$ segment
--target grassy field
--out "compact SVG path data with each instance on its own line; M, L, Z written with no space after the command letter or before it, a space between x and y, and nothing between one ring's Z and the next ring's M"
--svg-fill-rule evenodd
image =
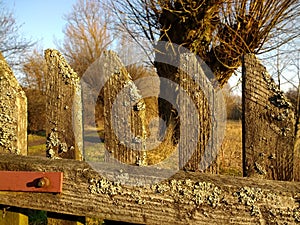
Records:
M226 125L226 131L225 136L223 142L219 151L220 173L220 174L236 176L242 176L242 125L241 121L228 121Z
M41 133L37 134L29 134L28 137L28 155L35 156L46 156L46 140L45 133Z
M220 173L223 174L237 176L242 176L242 126L240 121L228 121L227 123L225 136L219 152ZM92 130L85 133L85 156L87 160L91 161L96 159L98 161L103 161L104 147L104 143L100 140L104 140L104 136L103 132L98 133ZM32 134L28 135L28 154L35 156L45 156L45 151L46 147L45 145L46 139L44 133L41 133L33 135ZM171 162L166 162L166 166L174 164Z

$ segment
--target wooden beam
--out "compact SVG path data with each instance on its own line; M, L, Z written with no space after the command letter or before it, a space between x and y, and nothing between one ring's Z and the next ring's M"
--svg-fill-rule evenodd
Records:
M205 174L197 172L187 172L181 171L167 180L160 183L142 187L132 186L123 186L108 180L96 172L85 162L64 159L56 160L51 160L43 158L8 155L0 155L0 170L15 171L25 170L30 171L59 171L64 173L63 190L62 194L7 192L0 192L0 204L4 205L41 210L78 216L100 217L104 219L145 224L252 224L278 222L292 224L300 221L300 209L299 205L300 183L286 182ZM111 167L110 172L116 175L120 173L130 179L137 179L138 175L134 178L135 171L118 171ZM148 179L159 176L161 169L150 174L140 175L139 179ZM108 170L111 165L107 165Z
M28 225L28 216L22 213L18 212L11 211L11 209L1 208L0 206L0 225Z

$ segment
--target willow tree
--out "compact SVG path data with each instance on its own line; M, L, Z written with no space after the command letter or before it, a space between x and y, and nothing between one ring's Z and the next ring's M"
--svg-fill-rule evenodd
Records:
M176 80L178 69L159 62L159 58L168 54L168 57L174 62L178 62L179 49L166 50L173 45L157 45L158 41L163 41L169 43L173 43L186 48L200 57L210 68L214 74L214 78L218 81L221 86L227 83L232 74L241 64L241 56L246 53L254 53L256 54L270 51L299 36L299 29L295 29L296 25L296 21L300 11L300 0L198 0L114 0L112 3L116 12L121 20L121 25L126 28L130 35L138 41L138 37L142 36L150 41L156 49L154 64L156 66L159 76L165 77L171 80ZM164 102L160 106L160 110L165 120L169 118L172 110L169 109L172 107ZM276 43L271 41L276 39Z
M228 81L234 70L241 65L241 56L245 53L253 53L257 54L272 50L291 40L300 35L299 29L296 29L296 20L299 16L300 8L300 0L201 0L197 1L190 0L116 0L112 3L122 19L121 23L129 32L133 38L145 37L154 45L159 41L167 41L185 47L194 53L200 56L212 70L222 86ZM275 39L278 43L270 42Z

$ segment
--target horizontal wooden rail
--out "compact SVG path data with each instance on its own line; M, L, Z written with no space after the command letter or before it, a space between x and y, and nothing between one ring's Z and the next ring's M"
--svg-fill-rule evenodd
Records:
M4 205L41 210L72 215L98 217L105 219L144 224L245 224L295 224L300 222L300 208L298 199L300 192L300 183L286 182L212 175L182 171L167 180L157 184L142 187L126 186L121 186L102 177L90 167L87 163L65 159L59 160L51 160L43 158L8 155L0 155L0 170L11 171L40 171L45 172L58 171L63 172L63 189L62 194L9 192L0 192L0 204ZM125 176L127 171L118 171Z

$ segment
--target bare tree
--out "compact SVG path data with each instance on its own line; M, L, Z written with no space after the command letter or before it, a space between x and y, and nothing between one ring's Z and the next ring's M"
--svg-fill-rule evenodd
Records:
M291 82L292 88L291 87L287 94L290 99L294 105L295 109L296 115L298 118L298 123L299 125L300 111L300 51L298 51L295 57L291 59L291 66L295 67L293 68L295 69L289 72L294 75L289 79L288 80L286 76L282 76L286 81L287 82ZM295 80L296 78L297 82L292 82L294 78Z
M47 76L47 67L43 54L42 50L36 49L34 49L31 53L25 56L24 58L26 62L22 65L22 71L24 75L22 82L25 87L32 89L39 90L40 92L44 92L45 90L45 76Z
M24 75L22 80L22 84L27 97L28 107L27 106L28 116L28 132L35 132L45 130L46 114L45 81L45 77L48 73L47 66L44 58L43 57L43 51L39 49L35 49L29 54L24 56L25 63L22 66L22 71Z
M62 46L59 47L60 51L65 55L70 64L80 77L81 77L88 67L90 65L98 58L99 58L102 52L109 47L113 39L109 32L108 27L110 16L109 11L99 0L78 0L76 4L74 5L71 13L65 16L67 24L64 30L65 37Z
M262 59L264 63L268 68L270 73L280 86L283 91L287 91L287 95L293 104L296 111L296 115L300 116L299 115L300 109L299 110L300 102L300 45L299 47L300 41L300 37L297 38L276 49L276 50L263 55Z
M159 76L164 77L173 81L177 82L179 62L179 55L182 46L199 56L210 68L214 74L214 78L209 77L218 81L221 86L225 85L236 69L241 66L242 55L246 53L255 53L255 54L268 52L297 37L300 33L299 29L293 29L299 15L300 9L300 0L202 0L198 1L182 0L113 0L111 2L114 10L119 17L121 26L125 27L131 36L138 41L141 36L148 39L153 45L155 49L154 63ZM177 119L177 114L169 103L160 99L159 106L159 110L163 119L168 123ZM171 66L161 62L161 57L168 58L174 66ZM279 37L282 39L275 43L270 42L275 37ZM168 44L163 44L157 41L163 41ZM172 43L177 44L177 49ZM161 92L165 91L161 88Z
M225 84L222 90L224 98L226 105L227 119L232 120L240 120L242 117L242 100L241 96L237 95L234 94L229 84Z
M30 40L28 40L21 35L20 31L21 25L18 24L14 17L13 12L8 9L1 0L0 1L0 50L3 54L3 55L11 66L17 66L22 63L22 59L20 55L25 53L35 44Z
M211 1L205 0L198 1L180 0L169 0L165 1L155 0L117 0L112 2L116 12L120 15L121 23L130 33L132 37L136 38L142 35L155 45L158 40L171 42L187 48L198 55L210 66L221 85L226 83L236 68L241 65L241 55L245 53L257 53L270 51L285 43L299 35L299 29L293 29L300 10L300 5L299 0L215 0ZM276 36L280 36L282 40L276 43L267 44ZM163 48L158 50L163 52Z
M285 92L288 88L297 89L300 80L298 75L298 71L297 67L299 58L300 48L299 43L300 45L300 35L294 39L286 43L272 51L268 52L264 54L260 55L260 58L266 66L271 75L275 80L281 89L282 88ZM272 40L272 42L274 45L279 42L283 39L281 37L277 37Z

